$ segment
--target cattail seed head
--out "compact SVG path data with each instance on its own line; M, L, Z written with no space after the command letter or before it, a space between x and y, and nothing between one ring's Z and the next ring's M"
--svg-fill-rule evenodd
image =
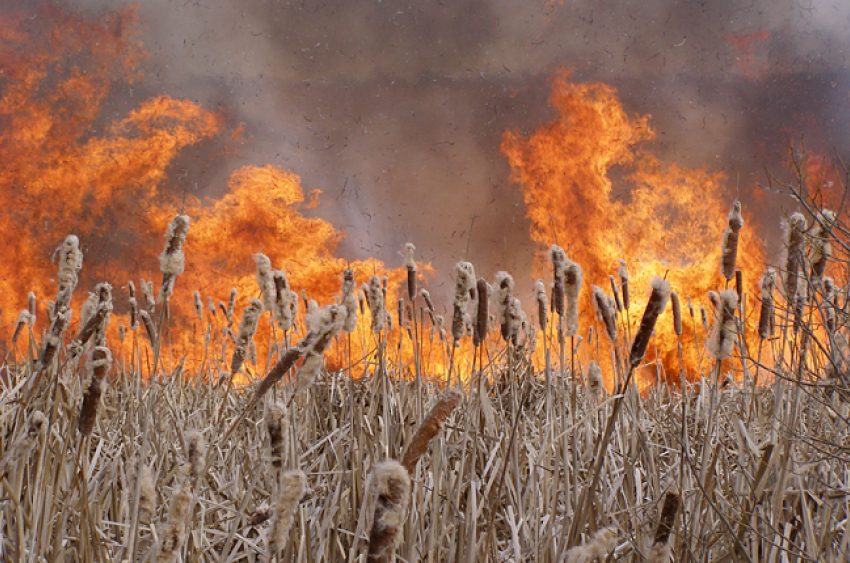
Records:
M617 545L618 534L613 527L599 529L587 542L579 546L574 547L567 551L564 563L587 563L599 561L606 561L611 553Z
M82 266L83 256L80 250L78 237L74 235L68 235L54 253L54 257L58 256L58 290L56 302L60 307L70 303L71 295L78 282L78 274Z
M621 312L623 309L622 304L616 283L613 275L609 275L609 279L616 307L617 312Z
M282 467L284 456L287 450L288 424L288 411L284 402L276 401L269 406L265 419L266 425L270 440L270 461L272 466L278 469Z
M349 268L343 272L343 283L341 291L342 295L341 303L346 308L346 317L343 325L342 330L350 333L356 328L358 317L358 304L356 283L354 280L354 273L353 269Z
M256 279L261 294L264 310L269 311L276 311L275 307L277 302L277 291L272 268L271 260L264 254L259 253L252 255L257 265Z
M375 500L375 505L372 528L370 533L367 559L367 563L387 563L391 561L393 552L401 542L410 494L410 478L408 473L401 464L393 460L387 460L376 465L372 471L369 493Z
M146 465L141 468L137 477L139 481L139 497L138 506L140 513L145 514L149 520L154 515L156 503L156 493L151 468Z
M734 290L725 290L720 292L719 297L719 305L715 315L715 323L712 327L711 333L706 344L706 348L714 359L721 361L729 357L732 352L736 330L735 313L738 303L738 297Z
M270 555L278 554L285 546L292 525L294 521L294 515L299 503L304 496L307 482L305 474L299 470L292 470L281 474L280 484L273 511L271 524L272 530L269 545Z
M476 286L478 298L477 303L476 320L473 335L473 344L477 349L485 338L488 332L490 287L484 278L478 278Z
M372 322L371 326L372 330L375 334L379 334L383 330L386 319L385 300L380 278L377 276L372 276L368 283L368 291L367 295L368 303L372 317Z
M637 367L644 358L649 341L654 331L658 316L665 310L670 294L670 283L657 276L652 279L651 285L652 291L641 321L630 352L630 364L632 368Z
M626 261L621 259L618 262L618 276L620 279L623 306L626 310L630 308L629 276L626 267Z
M700 308L702 325L705 331L708 329L707 314L705 308L701 306Z
M594 361L590 361L588 368L588 388L591 396L596 400L598 400L601 392L604 388L604 383L600 366Z
M513 297L514 280L510 274L504 271L496 272L494 287L495 285L494 297L497 323L501 326L501 334L504 340L508 340L510 336L510 332L508 310L511 304Z
M455 291L453 303L452 336L456 343L462 338L466 330L466 321L467 315L466 308L470 298L470 291L475 288L476 281L474 269L473 265L468 262L462 261L455 264Z
M200 293L197 291L193 291L193 297L196 316L197 316L199 321L203 321L203 305Z
M32 292L28 292L28 308L29 316L28 323L31 329L34 325L36 320L37 308L37 303L35 294Z
M405 264L407 271L407 278L408 296L411 301L415 300L417 293L417 268L413 254L415 250L415 246L409 242L405 246Z
M259 317L263 311L263 304L259 299L253 298L249 306L244 309L238 335L231 362L231 375L235 375L241 368L244 362L250 344L256 331Z
M425 302L426 303L426 307L429 312L433 314L435 310L434 305L431 299L430 293L425 289L420 290L420 294Z
M773 324L771 320L774 315L774 306L773 293L776 282L776 271L770 268L765 271L761 281L761 308L758 326L758 332L759 338L763 340L772 336L772 332L771 328Z
M783 261L784 267L782 274L783 284L786 300L790 303L792 303L796 294L798 278L798 272L802 264L803 256L804 233L806 229L806 223L805 219L801 213L794 213L787 222L783 224L783 234L784 252L785 256Z
M682 336L682 321L679 298L676 292L671 292L670 297L673 315L674 325L674 331L677 336Z
M614 344L617 340L617 328L614 310L614 306L602 289L595 285L593 287L594 302L597 309L597 313L601 318L604 324L610 340Z
M566 306L565 316L566 318L566 336L570 337L574 336L578 333L579 305L579 296L583 280L582 268L576 263L565 259L564 268L564 287Z
M564 312L564 268L566 260L566 255L563 249L556 245L552 245L550 249L550 257L553 267L552 309L555 312L563 318Z
M12 339L12 344L15 344L20 335L23 330L23 328L29 324L31 316L28 310L24 309L20 311L20 312L15 325L15 328Z
M112 360L110 351L106 347L99 346L93 351L92 358L92 374L90 383L84 395L79 417L78 422L78 429L83 436L89 436L93 429L96 418L100 400L106 380L106 376L111 365Z
M291 305L292 294L286 274L280 270L275 270L272 274L272 284L274 287L274 300L273 309L274 317L277 322L279 327L285 332L291 328L293 320Z
M190 226L190 218L185 215L177 215L169 224L165 237L166 241L165 248L159 258L161 271L163 275L163 281L160 289L159 300L163 301L171 296L176 276L184 272L185 258L182 248Z
M315 312L310 324L315 328L308 334L308 347L304 361L296 374L297 380L295 394L309 387L319 372L322 365L324 354L334 337L342 327L345 321L346 309L341 305L332 304Z
M721 271L728 282L731 281L734 275L738 248L739 234L744 222L741 213L741 202L736 200L733 204L733 207L728 216L728 224L723 234L721 261Z
M448 389L430 410L418 429L411 442L405 451L402 461L402 465L409 474L413 474L420 458L424 453L429 443L440 430L450 414L464 398L464 394L456 389Z
M805 308L808 298L808 286L803 273L800 273L797 285L797 290L794 305L794 321L793 330L795 334L799 332L804 319Z
M836 222L836 215L833 211L824 209L817 214L810 233L812 254L811 259L811 276L814 280L818 280L823 277L827 263L832 254L832 231Z
M535 291L538 304L538 322L541 330L545 331L547 326L548 316L548 311L549 303L544 284L542 280L537 280L535 284Z

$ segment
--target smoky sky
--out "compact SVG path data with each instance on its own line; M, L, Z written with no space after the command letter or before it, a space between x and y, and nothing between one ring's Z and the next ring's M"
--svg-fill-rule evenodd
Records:
M848 146L848 65L850 2L770 0L693 2L688 1L546 2L538 0L346 1L302 2L246 0L186 1L147 0L136 7L146 52L145 80L115 94L112 111L126 111L146 95L165 94L224 111L231 125L244 124L242 136L224 154L209 144L190 148L170 170L171 182L187 183L202 196L216 197L225 192L228 174L242 165L276 164L300 174L305 190L321 189L321 204L309 212L329 220L347 235L339 252L352 259L374 256L392 265L401 265L400 249L408 239L417 245L417 259L432 262L439 272L432 285L450 287L451 265L466 256L488 278L499 268L518 272L520 282L529 285L536 245L530 241L521 190L510 182L510 170L498 147L505 129L529 133L554 115L547 102L552 74L566 68L577 81L601 81L616 88L630 115L650 114L657 135L648 148L663 161L726 173L731 197L752 201L753 183L764 179L763 166L777 166L794 134L801 133L825 151ZM94 13L118 9L124 2L105 0L72 1L68 9ZM792 204L768 196L768 218Z

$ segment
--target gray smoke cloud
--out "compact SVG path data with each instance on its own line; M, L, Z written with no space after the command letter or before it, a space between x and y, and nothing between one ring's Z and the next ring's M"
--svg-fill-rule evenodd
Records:
M246 164L276 164L300 174L305 190L322 189L322 204L311 212L330 220L347 235L340 252L353 259L372 255L392 265L401 264L400 250L408 239L418 245L417 259L433 262L448 295L452 263L468 257L483 275L509 268L530 288L531 262L538 249L529 239L521 191L510 183L508 166L498 149L506 128L530 133L554 114L547 104L550 76L559 69L571 69L576 80L601 81L617 88L629 113L650 114L657 137L650 150L664 161L727 173L732 195L737 181L746 204L754 181L763 179L762 165L776 165L793 132L804 132L822 148L847 147L849 119L847 107L850 4L839 0L800 2L777 0L686 2L632 0L621 2L510 0L393 1L351 0L322 3L248 0L178 2L149 0L138 7L145 49L151 54L144 82L134 86L133 99L158 93L190 99L208 108L223 108L232 123L244 123L244 141L233 158L221 159L192 148L173 169L178 181L197 185L202 196L220 196L231 171ZM70 9L94 12L119 8L124 3L111 0L76 0ZM791 202L775 201L774 212Z

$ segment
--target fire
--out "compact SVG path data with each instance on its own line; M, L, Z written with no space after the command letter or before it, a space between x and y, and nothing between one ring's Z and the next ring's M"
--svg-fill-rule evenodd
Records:
M632 298L630 321L633 335L648 297L651 277L665 275L682 300L686 325L682 341L685 364L690 374L695 374L701 361L694 342L694 331L702 349L706 334L700 325L698 308L692 328L684 297L711 310L706 298L707 291L725 287L726 281L720 273L721 237L733 199L724 188L724 175L662 163L640 146L654 137L648 116L631 117L625 112L613 88L600 84L572 83L565 72L555 78L550 100L558 116L527 137L511 131L504 133L502 145L516 180L523 189L534 240L542 244L559 243L584 270L583 309L581 320L584 335L596 319L590 299L592 283L611 293L608 275L616 273L616 261L627 260ZM752 233L752 218L747 215L748 225L742 231L737 264L744 274L746 293L753 295L765 261L761 243ZM660 359L671 382L678 379L677 343L669 310L660 319L646 360ZM747 336L752 339L757 313L752 297L747 313ZM615 173L623 175L617 186L612 179Z

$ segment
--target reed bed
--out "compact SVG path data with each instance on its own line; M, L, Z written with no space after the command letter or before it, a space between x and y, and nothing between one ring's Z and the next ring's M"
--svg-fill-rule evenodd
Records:
M474 347L472 367L455 360L452 349L445 352L449 373L432 374L416 355L413 366L398 362L386 338L389 330L409 339L427 328L413 323L436 317L430 296L411 273L397 323L390 327L385 282L375 275L362 290L372 314L357 337L371 339L366 357L347 359L361 366L363 377L351 378L349 366L329 371L321 362L328 347L351 348L354 315L366 313L350 271L345 272L341 301L322 309L305 299L307 319L291 305L299 300L265 256L258 258L261 300L253 299L238 331L205 340L207 361L190 373L180 361L160 359L168 305L178 271L175 259L163 264L166 290L139 313L149 338L136 338L131 358L110 352L104 339L112 298L104 293L78 337L65 333L78 265L76 240L70 240L55 313L41 342L30 332L26 351L9 355L0 374L0 561L365 562L483 562L700 561L845 561L850 550L850 387L848 381L847 306L823 262L847 256L847 246L833 232L848 232L835 215L820 213L830 224L807 235L802 214L790 220L793 247L785 259L795 271L780 273L787 299L772 299L774 272L740 300L741 288L718 290L702 373L671 388L663 381L639 394L633 374L661 369L644 359L657 323L675 322L664 314L671 287L659 277L650 288L629 287L624 264L610 281L614 299L600 287L581 287L581 270L554 246L555 293L550 306L542 282L536 288L539 328L523 314L509 274L500 272L491 288L465 261L459 265L450 345ZM281 327L277 359L264 370L249 351L254 327L265 309ZM578 292L592 292L604 321L576 330ZM644 290L653 293L646 311L631 311L640 324L628 324L631 297ZM761 318L758 342L746 341L747 297L752 316ZM736 270L731 250L718 265L728 280ZM683 332L679 296L672 294L677 336ZM292 322L307 326L296 343L287 332ZM545 348L545 368L535 367L535 347ZM411 244L405 266L415 273ZM488 319L488 295L497 313ZM689 295L690 322L697 327ZM740 204L732 210L737 228Z

